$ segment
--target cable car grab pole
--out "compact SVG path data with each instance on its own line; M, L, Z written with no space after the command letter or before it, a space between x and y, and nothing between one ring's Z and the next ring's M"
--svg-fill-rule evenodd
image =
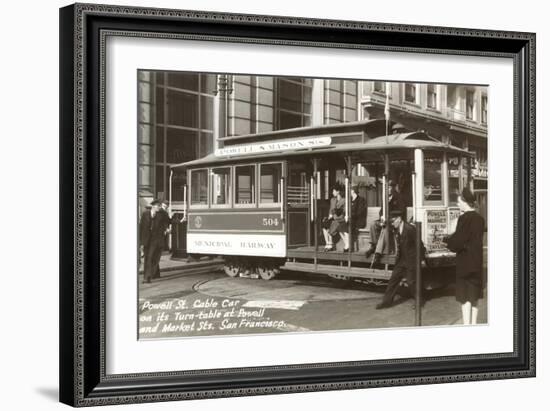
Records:
M319 226L317 212L317 190L319 186L318 175L318 159L314 157L313 163L312 192L312 211L314 230L314 244L315 248L314 259L314 264L315 270L317 269L318 257L318 246Z
M382 178L382 192L383 190L382 196L383 194L382 203L382 216L384 219L385 221L386 217L386 205L387 207L386 200L386 194L385 194L387 190L386 187L386 175L383 175Z
M421 296L422 290L422 283L421 260L421 231L422 227L421 222L415 220L416 236L416 262L415 301L415 326L422 326L422 300Z
M311 177L310 178L310 217L312 224L315 220L314 213L314 180L313 176Z
M280 217L283 222L284 220L284 178L281 178L280 181L280 205L281 203L280 210Z
M169 181L168 202L168 214L171 221L172 215L172 209L171 205L172 193L172 185L173 173L173 169L170 169ZM168 242L170 250L172 250L172 230L170 230L168 234Z
M169 187L168 206L168 210L171 218L171 213L172 209L171 207L172 191L172 187L173 171L174 170L170 169L169 182Z
M348 213L349 207L349 179L347 176L345 179L345 222L347 223L349 219L349 211Z
M185 184L183 188L183 216L181 221L183 222L187 220L187 184Z
M351 257L353 249L353 223L351 216L351 195L350 184L352 177L352 160L351 156L347 156L346 161L347 170L346 171L347 176L346 179L346 221L348 224L348 270L351 271Z
M389 156L386 152L384 156L385 164L385 168L384 183L385 181L384 188L384 211L383 216L384 214L385 228L385 242L388 252L390 249L390 228L388 219L389 217L389 189L388 191L389 179L388 180L390 164Z
M412 190L412 212L413 222L416 222L417 218L416 201L416 174L414 171L412 174L412 186L411 184Z

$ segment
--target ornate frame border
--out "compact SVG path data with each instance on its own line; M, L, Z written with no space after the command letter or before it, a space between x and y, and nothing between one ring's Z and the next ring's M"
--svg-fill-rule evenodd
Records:
M85 4L77 4L60 9L60 206L60 401L75 406L83 406L282 393L527 377L535 376L535 34L527 33L285 17ZM507 354L500 353L480 355L266 367L117 375L105 375L105 267L104 263L105 221L105 128L105 59L106 39L110 36L149 37L346 48L512 58L514 63L514 308L514 352ZM266 30L277 31L278 37L270 38ZM224 381L213 385L213 379L221 377Z

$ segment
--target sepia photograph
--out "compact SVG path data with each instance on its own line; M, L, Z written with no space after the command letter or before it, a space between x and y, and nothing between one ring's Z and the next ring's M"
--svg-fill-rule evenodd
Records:
M139 70L137 78L138 218L138 339L145 339L378 329L382 328L487 325L489 321L487 298L488 86L476 84L442 84L380 80L293 77L246 74Z
M283 394L343 390L337 402L369 387L369 402L386 405L388 395L404 389L422 403L432 383L463 393L513 378L514 387L536 376L535 151L536 33L522 31L470 23L479 15L468 10L463 21L425 21L430 9L403 18L355 13L339 16L332 9L321 19L310 6L294 15L248 13L74 3L59 9L59 254L59 312L59 401L74 406L129 404L264 395L294 400ZM446 391L434 404L458 397Z

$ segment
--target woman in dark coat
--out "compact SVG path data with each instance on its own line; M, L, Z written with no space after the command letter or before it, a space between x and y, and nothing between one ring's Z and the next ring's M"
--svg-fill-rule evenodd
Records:
M330 251L335 250L333 239L333 236L337 235L342 227L344 216L345 201L342 187L340 185L336 185L331 192L333 196L330 201L329 213L328 217L324 218L322 223L323 225L323 233L325 240L325 251Z
M482 273L483 263L483 237L485 225L484 219L475 210L475 197L466 187L458 198L458 205L462 213L458 220L455 233L444 239L449 249L456 253L456 298L462 305L463 324L476 324L478 311L477 302L483 295Z
M335 188L336 192L336 200L334 208L331 211L332 218L332 222L330 227L329 232L331 236L336 236L338 233L341 239L342 238L344 246L344 252L348 252L349 244L348 225L345 219L345 191L343 187L339 186Z

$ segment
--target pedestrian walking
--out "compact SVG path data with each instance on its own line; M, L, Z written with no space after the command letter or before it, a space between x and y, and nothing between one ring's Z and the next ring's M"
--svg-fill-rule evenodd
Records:
M456 300L461 304L463 324L477 324L478 301L483 295L482 273L483 263L483 239L485 224L483 217L475 209L475 198L473 194L468 188L464 188L457 201L462 213L459 218L455 232L451 235L443 239L450 250L456 253Z
M391 307L393 300L402 280L405 279L408 286L410 296L412 297L416 282L416 227L406 222L402 211L398 210L394 210L390 212L390 222L394 232L397 247L396 254L396 261L390 278L385 291L382 302L377 305L375 309L381 309Z

